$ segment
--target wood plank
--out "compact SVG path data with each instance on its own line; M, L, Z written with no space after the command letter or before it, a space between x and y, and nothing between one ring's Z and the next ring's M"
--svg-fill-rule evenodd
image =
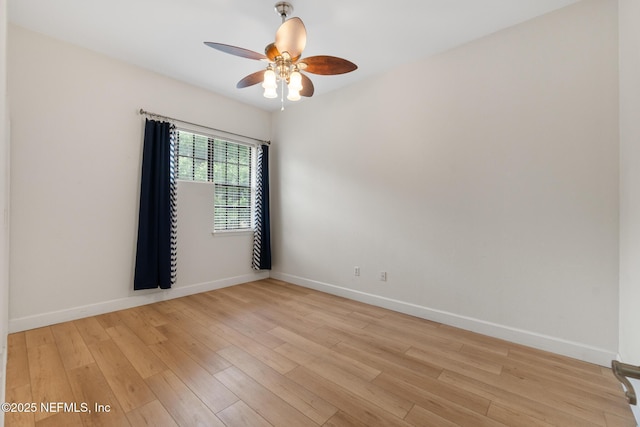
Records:
M168 341L185 352L196 362L206 369L209 373L214 374L231 366L225 359L221 357L213 350L184 330L172 324L167 324L158 327L158 329L163 335L167 337ZM226 345L223 348L230 346Z
M322 427L371 427L346 413L339 410L335 415L330 418Z
M167 316L170 318L170 325L171 325L189 333L192 337L200 342L214 352L220 349L232 345L228 341L217 335L212 333L209 329L197 321L191 316L180 311L171 313ZM158 328L162 331L167 329Z
M14 409L4 413L5 426L20 427L31 427L35 426L35 411L31 411L31 407L27 410L19 411L17 404ZM15 386L17 387L9 387L13 385L8 381L5 397L6 402L15 404L32 402L39 406L39 402L35 402L32 396L30 384ZM39 410L39 407L34 409Z
M83 427L82 421L78 413L72 412L59 412L40 420L36 422L36 427L58 427L62 426L69 427Z
M374 381L374 383L394 394L410 401L415 402L417 406L442 418L458 425L481 426L488 426L495 427L504 425L486 417L486 406L484 411L478 412L471 409L463 402L458 403L434 393L429 392L399 380L389 375L383 374Z
M115 396L109 386L101 371L95 363L92 363L69 370L67 374L76 402L85 403L88 407L90 412L79 413L84 426L111 426L116 427L129 425L126 417Z
M188 307L184 302L184 296L179 298L172 299L170 300L160 301L153 304L153 307L161 314L165 315L181 311Z
M298 366L297 364L282 355L242 334L234 329L220 322L217 326L210 328L211 331L237 347L242 349L255 357L262 362L271 367L280 373L283 374Z
M315 292L314 290L291 284L287 282L272 278L267 278L269 279L262 280L258 282L254 282L254 284L259 283L260 289L267 289L274 292L279 293L284 296L295 297L302 297L311 293Z
M228 427L272 427L272 425L241 400L240 400L232 405L216 414L224 423Z
M24 332L26 341L27 348L31 348L36 347L42 345L55 345L55 340L51 331L51 327L44 327L30 330Z
M153 304L149 304L147 305L139 306L135 308L140 317L148 324L154 327L156 327L167 324L170 320L163 313L157 310Z
M73 322L66 322L50 326L55 339L57 347L66 370L68 370L94 363L94 360L83 339Z
M422 349L437 348L443 350L448 350L457 351L463 348L464 344L450 337L444 336L438 333L433 333L433 327L428 324L419 329L413 323L407 326L404 322L398 324L382 322L368 325L365 330L376 335L394 337L394 339L415 348Z
M349 390L311 371L304 367L299 367L288 373L286 376L332 404L352 417L369 426L374 426L389 427L393 426L406 427L410 425L398 417L386 411L381 407L356 395Z
M616 390L620 388L620 383L615 377L611 368L610 367L600 366L600 370L601 374L600 376L601 380L601 386L608 387L613 390Z
M147 383L159 400L179 426L225 427L224 425L206 405L174 374L168 370L145 379Z
M530 377L535 377L543 379L547 382L558 384L571 384L582 390L587 389L592 389L598 394L606 394L615 398L620 395L620 383L612 383L610 379L603 376L601 370L586 370L582 368L583 364L577 367L566 366L566 361L559 361L554 357L545 361L540 355L536 355L537 352L521 351L512 351L503 363L506 370L513 371L528 372ZM612 372L610 377L615 379Z
M390 351L403 352L407 351L411 346L411 344L397 340L396 337L381 335L377 332L373 332L364 327L360 328L350 325L343 321L330 315L323 313L315 313L306 317L323 322L327 326L341 333L344 339L356 338L374 343Z
M610 414L605 411L605 416L607 424L607 427L637 427L637 422L636 424L635 419L631 419L627 416L621 416Z
M382 314L376 322L373 322L379 326L383 326L387 325L391 328L401 331L403 330L418 331L423 333L428 329L435 331L440 328L441 324L430 320L407 314L380 308L380 310L384 310Z
M524 414L551 424L564 427L593 427L601 425L578 418L559 409L554 405L549 405L519 394L517 391L507 390L497 385L488 383L451 371L445 370L439 378L439 380L464 389L489 399L494 403L514 412Z
M127 417L131 426L134 427L155 427L159 426L166 427L178 427L178 425L165 408L157 399L127 413Z
M221 321L246 335L251 334L259 335L260 332L266 332L277 325L269 321L256 317L251 310L256 308L247 308L247 304L240 304L236 303L237 299L219 292L209 292L202 295L210 299L209 304L202 305L212 316L217 318ZM198 301L205 301L205 298L199 298Z
M166 338L150 323L146 320L141 310L134 308L117 312L118 316L126 326L130 328L145 344L155 344L166 340Z
M401 353L390 352L380 348L372 346L369 342L364 342L357 340L350 340L347 342L341 342L333 346L334 350L352 359L361 361L371 367L381 371L407 371L413 374L419 374L420 377L427 377L436 378L443 372L441 367L434 366L422 360L417 360Z
M109 340L110 338L106 332L104 328L97 319L96 317L90 317L86 318L80 319L73 321L78 331L82 337L86 345L89 345L99 341Z
M460 388L445 384L438 380L426 377L413 377L409 375L403 376L405 378L399 378L395 372L385 372L376 378L373 383L386 390L398 396L427 408L430 402L437 399L443 399L466 408L481 415L485 415L491 402L490 400Z
M586 394L584 401L578 398L574 398L566 393L558 393L548 389L545 385L537 384L536 382L516 377L507 373L503 373L500 378L489 384L494 384L502 388L529 398L537 402L556 407L566 413L577 418L599 425L606 426L606 422L603 411L590 406Z
M145 344L131 329L123 324L108 328L105 330L111 338L142 378L146 378L166 370L166 366Z
M257 311L256 315L278 325L287 325L287 329L291 330L301 335L309 337L320 344L325 345L331 345L339 341L335 340L330 343L324 340L318 341L314 332L318 328L324 325L320 322L314 321L307 318L306 315L299 314L290 310L283 310L276 306L265 310L265 309Z
M21 332L19 333L9 334L7 338L7 353L6 380L7 388L20 387L30 385L30 378L27 352L27 348L25 332Z
M444 324L439 324L437 328L430 333L442 334L441 336L447 336L451 339L455 339L463 344L479 347L497 354L507 355L514 347L514 344L501 339L488 336Z
M596 410L606 408L609 413L624 416L628 413L629 406L624 400L620 399L622 394L621 390L611 391L607 389L601 391L599 387L592 391L592 388L586 387L582 378L577 378L573 381L567 381L565 377L556 374L536 366L527 365L521 366L505 365L503 369L503 376L539 389L545 389L550 396L556 396L560 399L575 403L576 406L585 405Z
M215 413L223 409L236 402L239 399L206 370L192 359L183 351L172 343L167 341L150 346L151 350L168 366L172 373L191 389L196 396Z
M427 408L423 408L419 405L413 408L415 410L419 407L440 417L456 425L462 426L485 427L512 427L492 419L481 415L480 415L461 406L443 399L435 399L430 401Z
M342 368L343 364L335 364L324 359L315 361L305 366L310 370L318 375L347 389L353 394L381 407L386 411L398 417L403 418L413 406L413 402L409 401L389 392L373 383L359 378Z
M412 347L405 353L408 357L452 371L456 372L484 381L490 381L499 375L501 369L501 365L486 365L474 360L469 357L465 357L450 351L440 351L434 348L428 350Z
M74 402L74 397L65 373L64 366L55 343L42 344L36 346L35 342L45 342L39 339L32 342L32 346L27 348L29 366L31 390L33 402L38 404L52 402ZM55 414L49 412L39 411L35 413L35 419L36 423ZM52 342L47 339L46 342Z
M124 411L128 412L134 409L152 401L156 398L153 393L126 357L112 340L102 341L91 344L89 348L97 364L101 370L106 380Z
M304 301L315 301L322 312L327 312L326 307L337 307L341 308L342 312L347 315L353 313L358 313L365 314L373 318L382 318L392 312L384 308L374 306L342 297L317 291L313 291L304 297Z
M340 300L337 296L332 298L333 303L330 301L313 299L313 293L309 294L298 298L288 303L288 305L296 304L308 307L311 311L311 314L317 314L322 313L346 316L353 311L350 307L345 307L340 304Z
M249 354L236 347L229 347L219 351L219 354L254 380L311 419L321 425L337 412L337 408L261 362Z
M252 298L250 293L248 294L245 287L237 285L218 289L213 291L209 291L210 294L215 295L215 294L223 296L230 299L234 301L234 305L239 306L242 310L249 309L253 309L256 304L260 304L264 302L264 299L260 299Z
M307 318L321 323L325 325L333 326L339 329L342 327L348 327L351 331L353 328L358 329L362 329L369 325L369 322L348 316L353 312L350 311L346 314L340 314L330 313L322 311L323 312L315 312L308 315Z
M296 295L292 295L286 291L284 292L276 291L274 288L262 287L254 289L256 299L261 298L268 301L271 304L269 308L285 314L290 314L297 317L303 317L314 312L316 310L312 307L305 306L298 304L295 303L299 297ZM256 311L265 311L264 308Z
M553 427L553 425L529 415L506 408L496 403L492 403L488 411L487 416L504 424L509 426L528 427Z
M341 365L346 371L367 381L372 379L379 375L381 371L356 360L343 355L330 348L325 347L282 327L278 327L269 332L280 338L284 341L304 351L324 359L342 361Z
M560 372L573 373L574 376L581 377L591 373L597 377L601 374L601 367L596 365L575 359L541 350L516 344L512 344L509 353L509 359L527 360L531 364L541 364L552 368Z
M118 310L117 312L105 313L100 315L94 316L102 328L105 329L123 324L125 324L119 314Z
M305 365L311 362L317 358L317 356L292 345L288 343L286 343L274 349L274 350L284 356L300 365Z
M231 367L216 374L215 377L220 381L250 407L274 426L279 427L288 427L292 426L301 427L316 427L319 425L310 419L281 399L269 390L265 388L236 367Z
M415 426L421 427L424 426L453 427L458 427L461 425L448 420L435 413L416 405L415 405L405 418L405 420Z

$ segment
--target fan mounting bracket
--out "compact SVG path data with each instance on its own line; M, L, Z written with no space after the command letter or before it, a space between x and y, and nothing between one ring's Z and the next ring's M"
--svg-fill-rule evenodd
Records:
M282 18L282 22L284 22L288 16L290 16L293 11L293 7L290 3L286 2L279 2L275 4L274 8L276 13Z

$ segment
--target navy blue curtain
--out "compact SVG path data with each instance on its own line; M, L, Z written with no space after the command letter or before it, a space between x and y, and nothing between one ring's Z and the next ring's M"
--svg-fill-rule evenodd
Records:
M174 127L169 123L146 119L144 138L138 230L137 248L134 281L134 290L158 288L167 289L175 282L176 265L175 259L175 182L173 148L174 150Z
M254 240L252 267L257 270L271 269L270 221L269 196L269 147L265 145L258 146L256 176L256 208Z

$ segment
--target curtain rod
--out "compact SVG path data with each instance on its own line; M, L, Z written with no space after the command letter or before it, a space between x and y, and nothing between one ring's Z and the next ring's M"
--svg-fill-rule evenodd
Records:
M175 118L146 111L142 107L139 111L139 114L164 119L171 120L182 123L207 129L218 132L221 132L226 134L248 139L264 144L269 145L272 143L269 141L263 140L235 133L198 124Z

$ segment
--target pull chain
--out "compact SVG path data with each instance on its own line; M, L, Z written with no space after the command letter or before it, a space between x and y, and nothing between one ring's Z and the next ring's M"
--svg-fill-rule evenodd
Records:
M281 80L281 111L284 111L284 88L285 90L284 84L284 80Z

